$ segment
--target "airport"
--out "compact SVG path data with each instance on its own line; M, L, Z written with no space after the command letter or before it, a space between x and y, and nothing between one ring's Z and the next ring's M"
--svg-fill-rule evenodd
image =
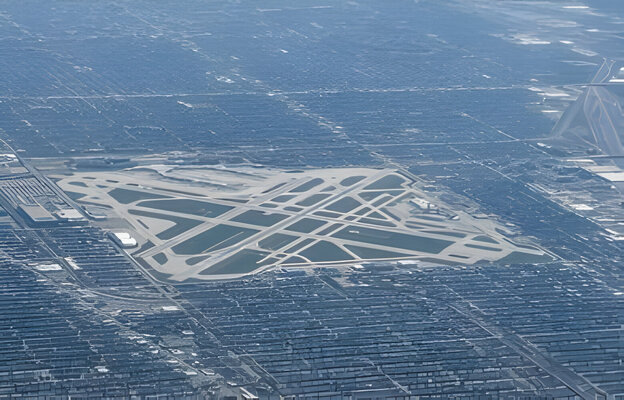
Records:
M380 261L420 260L424 263L448 265L482 262L543 262L554 259L536 246L517 245L503 235L504 227L488 219L478 218L464 212L455 212L430 193L425 193L414 179L397 170L356 168L289 170L243 167L236 168L157 166L142 166L114 172L78 172L51 176L63 190L73 196L79 205L111 214L107 221L98 224L106 229L124 229L138 243L139 249L127 249L135 260L155 272L153 276L179 282L191 279L230 279L276 267L306 267Z

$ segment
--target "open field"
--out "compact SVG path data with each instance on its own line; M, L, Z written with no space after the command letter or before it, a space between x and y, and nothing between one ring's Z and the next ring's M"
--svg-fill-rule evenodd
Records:
M464 212L454 212L432 194L423 192L412 178L399 171L388 169L352 168L301 170L282 170L246 167L234 169L153 165L113 172L79 172L54 177L61 189L80 194L77 201L85 206L98 208L109 218L101 224L108 229L127 229L140 245L131 255L143 265L148 265L158 278L180 282L192 279L226 279L277 267L298 267L360 263L367 261L418 260L446 265L502 260L550 260L549 256L537 248L516 245L505 237L503 228L494 221L476 218Z

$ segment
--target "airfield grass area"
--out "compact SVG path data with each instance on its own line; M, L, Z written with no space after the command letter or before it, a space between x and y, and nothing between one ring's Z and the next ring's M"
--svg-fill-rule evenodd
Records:
M60 187L68 192L75 201L101 210L108 218L100 223L108 229L125 230L138 240L138 247L130 252L143 265L149 265L159 279L166 275L170 281L181 282L191 279L220 279L237 277L271 268L287 267L292 268L373 261L403 261L410 260L451 265L459 263L468 264L487 261L518 262L548 261L551 257L533 245L516 245L504 235L505 229L494 221L475 218L467 211L454 211L433 193L422 191L416 178L393 169L351 168L293 171L245 167L228 169L199 166L177 166L153 165L112 172L78 172L54 177Z

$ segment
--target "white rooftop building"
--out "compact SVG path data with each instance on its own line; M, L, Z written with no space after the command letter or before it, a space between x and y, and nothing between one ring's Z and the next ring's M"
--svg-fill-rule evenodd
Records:
M116 242L116 243L123 248L132 248L137 246L137 241L129 233L125 232L110 232L109 234L112 240Z

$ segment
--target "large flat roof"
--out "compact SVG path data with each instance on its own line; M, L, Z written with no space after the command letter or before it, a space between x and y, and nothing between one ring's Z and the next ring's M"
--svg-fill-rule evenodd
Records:
M19 206L19 207L24 214L34 222L43 222L56 221L56 218L47 210L40 205L29 205L23 204Z

